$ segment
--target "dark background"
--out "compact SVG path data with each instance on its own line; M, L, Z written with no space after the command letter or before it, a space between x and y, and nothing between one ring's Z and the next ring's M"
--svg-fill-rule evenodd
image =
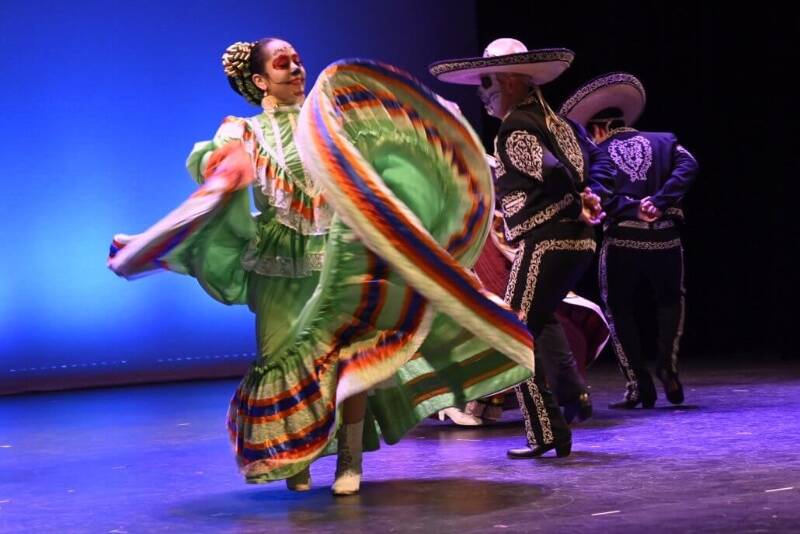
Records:
M683 357L721 359L746 354L798 357L797 349L789 343L796 313L796 272L787 265L797 243L796 223L790 220L791 204L787 182L797 177L796 149L797 125L795 117L796 82L788 82L798 64L797 38L800 27L798 14L769 3L736 9L730 4L641 1L565 5L560 2L491 2L477 1L478 40L482 48L497 37L516 37L530 48L565 47L577 52L573 65L559 79L544 87L545 96L554 109L579 85L597 75L616 70L631 72L641 79L647 91L647 107L637 126L641 130L674 132L699 161L700 173L684 204L688 223L684 230L686 252L687 316ZM597 299L596 270L583 280L581 291ZM490 142L498 122L484 115L483 141Z

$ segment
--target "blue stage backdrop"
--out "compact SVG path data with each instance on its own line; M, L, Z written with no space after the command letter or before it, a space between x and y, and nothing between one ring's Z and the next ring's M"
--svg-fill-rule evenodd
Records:
M481 119L473 90L437 85L427 73L426 64L438 59L478 53L474 1L393 0L376 2L158 1L131 2L85 1L77 3L9 0L0 3L0 108L3 189L0 231L0 393L138 381L238 374L254 356L253 317L245 307L226 307L214 301L189 277L163 273L132 282L116 278L104 265L112 234L139 232L179 204L195 188L183 165L193 142L210 138L225 115L251 115L258 112L229 89L220 64L221 52L233 41L278 35L292 42L304 57L309 74L309 88L322 68L336 59L358 56L382 60L411 71L446 96L459 101L473 124Z

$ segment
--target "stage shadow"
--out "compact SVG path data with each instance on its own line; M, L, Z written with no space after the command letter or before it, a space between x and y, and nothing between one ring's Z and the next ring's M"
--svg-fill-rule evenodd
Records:
M578 450L573 449L572 453L567 458L558 458L548 455L531 461L548 465L558 468L593 468L607 466L617 466L624 462L631 460L634 455L598 450L584 450L580 449L580 444L577 444Z
M280 481L260 491L246 490L212 495L188 501L169 509L169 515L181 517L185 520L195 520L222 525L259 523L266 526L287 522L292 525L312 527L351 521L359 522L371 518L385 520L391 515L399 526L412 517L415 523L427 516L438 521L453 517L477 516L536 502L551 493L550 489L540 485L477 480L462 478L446 479L417 479L389 480L363 483L359 494L345 497L333 497L328 487L319 487L303 493L289 492Z
M663 411L671 411L692 410L698 410L703 409L703 406L698 405L686 404L682 404L678 405L671 405L657 406L656 409Z
M619 422L629 418L637 418L657 417L677 412L686 411L696 411L706 409L706 406L687 404L680 405L658 405L651 409L644 409L640 407L632 409L604 409L596 413L592 418L586 421L598 420L613 421Z

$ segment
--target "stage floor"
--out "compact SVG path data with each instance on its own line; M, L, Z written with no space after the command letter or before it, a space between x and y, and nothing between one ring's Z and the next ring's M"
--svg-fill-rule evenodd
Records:
M365 456L365 477L360 495L336 499L329 494L335 459L325 458L312 465L313 491L301 494L289 492L282 483L248 487L238 475L224 429L225 410L236 381L209 381L0 397L0 532L97 532L101 533L200 532L459 532L655 532L753 532L800 531L800 365L768 359L726 365L685 365L684 375L687 403L673 408L660 398L655 410L611 411L604 406L620 397L623 383L609 363L590 372L597 415L575 427L573 455L564 459L508 460L505 449L524 444L518 411L507 413L507 421L496 426L471 429L427 421L398 444Z

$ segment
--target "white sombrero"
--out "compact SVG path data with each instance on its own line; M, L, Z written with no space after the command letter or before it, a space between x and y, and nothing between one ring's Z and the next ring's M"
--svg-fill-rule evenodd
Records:
M619 110L619 112L608 114L608 119L620 119L628 126L633 125L644 110L646 99L646 94L642 83L633 75L621 72L616 72L600 76L588 82L574 92L562 105L559 113L580 124L585 126L597 115L606 110Z
M574 58L574 52L564 48L559 48L528 50L522 42L509 38L499 38L487 46L482 57L444 60L433 63L429 67L430 73L443 82L470 85L480 85L482 76L499 73L514 73L528 75L536 85L542 85L554 80L569 67Z

